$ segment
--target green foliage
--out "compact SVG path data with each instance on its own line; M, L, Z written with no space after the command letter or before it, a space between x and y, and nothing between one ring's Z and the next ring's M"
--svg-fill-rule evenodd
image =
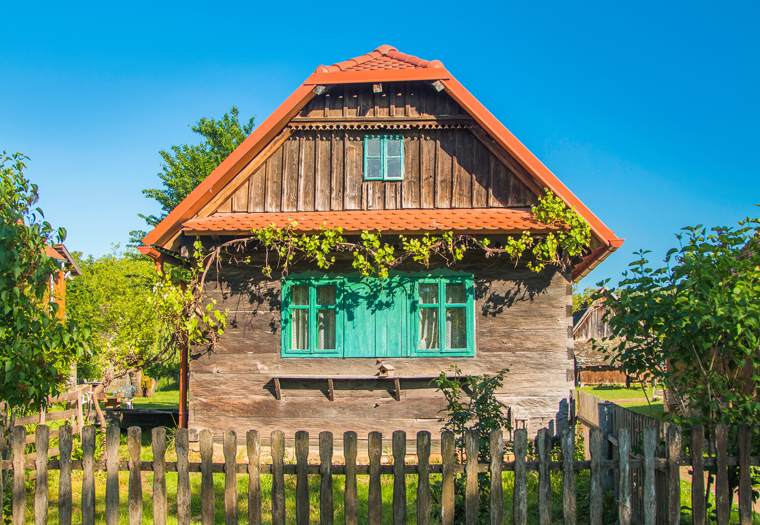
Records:
M664 385L676 398L679 408L667 416L688 431L695 424L702 424L710 436L717 424L729 425L730 445L734 451L738 424L753 424L760 416L757 383L760 378L760 249L757 241L760 230L760 220L748 219L739 223L739 228L719 227L708 230L701 226L685 228L677 237L681 246L668 251L664 267L650 268L645 251L640 251L615 292L601 292L610 308L607 318L613 338L622 338L613 352L617 354L613 359L628 375L652 378Z
M58 394L74 359L86 351L90 330L74 321L57 318L58 305L50 302L51 276L59 269L55 260L45 255L45 246L53 240L63 242L66 233L62 228L54 232L50 224L44 220L42 210L34 205L38 202L38 188L23 176L25 156L19 154L7 155L4 151L0 156L0 367L1 373L0 398L12 408L22 409L46 404L46 396Z
M153 289L159 279L152 262L120 253L116 245L111 253L96 259L91 256L78 262L84 274L70 283L67 293L68 310L71 318L80 322L88 321L93 331L93 336L90 346L93 352L78 363L80 375L89 379L96 379L117 374L147 361L161 349L167 338L157 311L152 306Z
M546 196L540 199L537 206L532 207L532 211L538 222L552 226L557 227L557 230L542 237L533 246L532 252L535 257L535 262L529 262L529 266L536 271L542 270L546 264L563 265L563 258L570 259L582 255L590 243L590 226L587 221L580 216L574 208L568 208L564 202L547 189Z
M584 290L580 291L577 284L573 284L573 313L577 312L584 308L588 307L593 300L593 296L596 292L594 288L586 287Z
M142 192L147 198L156 200L161 206L161 216L139 214L146 222L149 227L154 227L224 160L240 145L251 132L254 126L254 117L250 118L247 124L240 124L237 107L233 107L218 120L202 118L190 129L205 139L198 145L183 144L179 146L171 146L169 151L162 149L159 153L163 161L162 173L157 174L163 184L163 189L146 189ZM138 245L147 232L134 230L131 234L131 242Z

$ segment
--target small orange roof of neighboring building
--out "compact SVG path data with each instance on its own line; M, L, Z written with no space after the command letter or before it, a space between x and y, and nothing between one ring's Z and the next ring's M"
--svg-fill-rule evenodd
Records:
M273 225L279 228L285 227L295 221L294 231L305 233L318 231L323 227L331 228L340 227L347 234L379 230L385 233L412 233L450 231L458 233L501 233L505 234L520 233L526 230L536 233L545 232L555 228L542 224L535 220L529 211L491 208L487 209L436 209L424 210L414 209L392 210L361 210L330 212L239 213L217 213L208 217L188 220L182 225L182 230L191 235L225 234L229 235L250 234L252 229L261 229Z

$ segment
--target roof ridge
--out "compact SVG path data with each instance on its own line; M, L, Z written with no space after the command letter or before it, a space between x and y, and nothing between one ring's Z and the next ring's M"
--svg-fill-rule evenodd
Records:
M410 65L416 68L443 68L443 63L439 60L435 60L431 61L422 59L416 56L403 53L398 51L395 47L388 45L382 45L369 53L333 64L329 66L321 65L316 68L315 73L323 73L345 71L350 68L364 64L371 61L385 57Z

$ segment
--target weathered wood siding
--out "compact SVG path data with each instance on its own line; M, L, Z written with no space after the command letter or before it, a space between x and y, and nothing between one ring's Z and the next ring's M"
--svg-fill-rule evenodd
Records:
M386 388L392 389L392 382L378 384L370 389L365 385L335 383L335 401L327 399L325 382L312 384L304 381L299 388L284 390L281 402L274 398L272 376L296 375L365 377L377 374L376 358L280 358L280 281L263 278L257 265L247 267L225 267L218 283L212 278L207 286L208 297L218 300L217 306L229 309L228 326L215 353L196 351L190 356L190 428L236 429L240 432L254 427L266 435L272 430L281 429L288 433L305 430L316 433L327 428L337 434L351 429L364 435L382 422L383 427L409 431L439 431L438 411L444 407L443 397L424 381L402 383L401 401L396 401ZM467 374L493 374L505 367L511 369L499 398L513 409L513 418L528 418L531 434L543 425L557 429L557 421L567 417L569 391L573 388L573 361L567 350L571 345L571 289L568 275L549 270L536 274L522 268L514 269L506 260L487 260L480 253L470 255L455 268L475 275L476 356L468 358L385 358L384 363L393 365L397 376L435 376L455 363ZM419 270L416 265L401 271Z
M575 340L582 341L592 339L599 339L611 337L612 333L608 323L604 321L604 317L607 312L607 309L602 301L596 301L589 307L589 311L585 314L574 329L574 334Z
M514 161L507 167L477 135L483 131L445 92L437 92L425 83L384 84L383 93L372 93L372 85L336 86L325 94L315 97L289 125L292 135L218 208L217 212L268 212L345 210L366 209L523 207L537 204L537 195L521 180L531 176ZM395 134L404 136L404 180L396 182L363 181L363 139L366 134Z

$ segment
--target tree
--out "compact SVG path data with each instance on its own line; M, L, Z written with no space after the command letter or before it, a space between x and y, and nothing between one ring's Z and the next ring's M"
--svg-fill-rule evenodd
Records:
M129 254L120 253L116 245L112 253L99 258L89 257L78 261L84 274L70 284L67 301L71 318L78 321L88 321L93 331L90 346L93 352L78 362L80 375L92 379L108 378L134 367L150 361L166 340L160 317L153 305L153 290L159 279L152 262Z
M59 269L54 260L45 254L45 246L52 241L63 242L66 231L62 228L55 231L45 219L42 210L34 205L38 202L38 187L27 180L23 173L26 157L19 153L8 155L4 151L0 156L0 365L1 374L0 399L6 402L9 408L23 410L44 406L48 396L58 394L75 359L85 351L90 330L71 319L57 319L58 304L51 302L50 291L51 276Z
M677 237L681 247L669 250L663 267L652 269L646 257L647 251L640 251L616 290L600 292L609 307L606 317L612 333L609 342L619 338L619 343L609 350L615 355L613 359L627 375L652 378L664 385L675 397L679 409L670 413L670 419L688 429L700 423L711 436L717 424L729 425L729 436L736 438L738 424L751 424L759 418L758 385L760 373L760 219L745 219L738 228L718 227L709 230L701 226L685 228Z
M241 125L238 115L238 109L233 106L220 120L203 118L190 128L194 131L205 139L198 145L183 144L179 146L171 146L169 151L163 150L159 152L163 160L162 172L157 175L162 181L163 189L146 189L142 192L146 197L157 201L161 206L160 216L138 214L150 227L154 227L165 217L239 145L243 142L254 128L254 117L250 118L247 124ZM130 232L131 244L140 245L147 232L140 230Z

